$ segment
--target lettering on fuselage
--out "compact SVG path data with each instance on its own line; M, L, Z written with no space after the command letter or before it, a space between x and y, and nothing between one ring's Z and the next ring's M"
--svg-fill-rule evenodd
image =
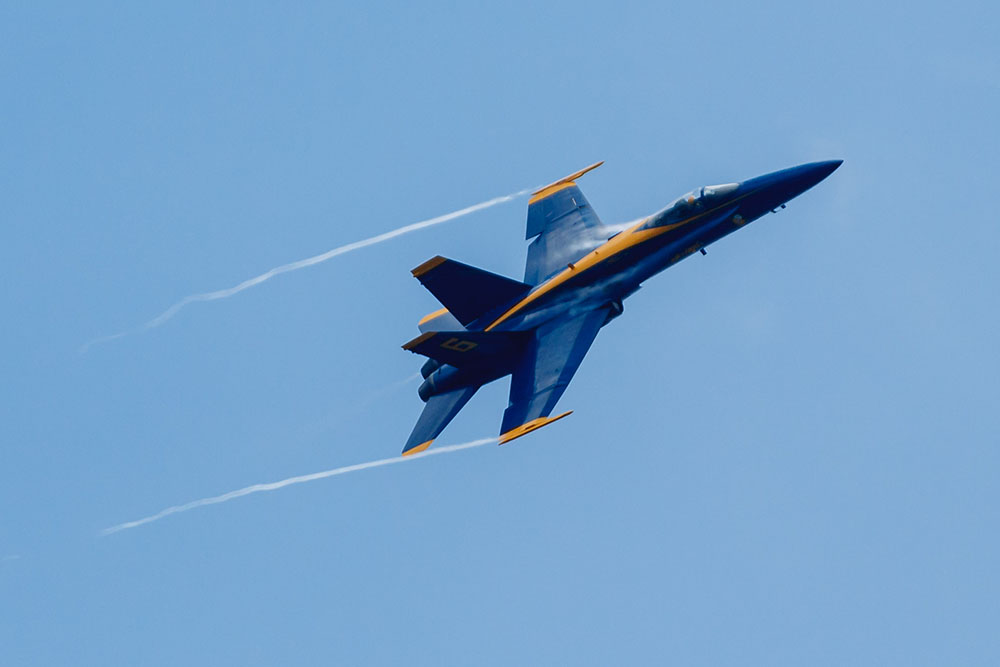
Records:
M453 337L441 344L441 348L459 352L467 352L478 346L477 343L470 341L458 339L457 337Z

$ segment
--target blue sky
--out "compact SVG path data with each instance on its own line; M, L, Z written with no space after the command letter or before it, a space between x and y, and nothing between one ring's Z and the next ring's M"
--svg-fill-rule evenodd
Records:
M663 664L992 664L1000 660L998 353L1000 242L994 205L1000 148L1000 53L995 2L885 7L870 3L573 4L395 4L6 4L0 11L0 148L3 389L0 422L0 664ZM186 295L228 287L275 266L562 176L602 158L606 164L579 182L605 223L646 215L691 188L830 157L847 160L832 177L788 206L650 281L602 333L562 402L575 415L504 448L488 446L233 500L104 537L99 530L174 505L253 484L396 455L421 408L411 377L421 360L399 349L436 303L408 271L438 253L519 278L525 256L523 199L283 276L223 301L191 305L162 327L79 351L85 342L143 324ZM445 445L496 435L506 398L506 381L483 389L439 440Z

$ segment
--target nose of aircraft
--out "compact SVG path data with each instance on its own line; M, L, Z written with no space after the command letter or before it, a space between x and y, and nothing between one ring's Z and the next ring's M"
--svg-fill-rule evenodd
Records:
M741 190L754 192L746 203L744 217L753 218L777 207L804 192L826 178L842 164L843 160L830 160L805 164L774 172L748 180L742 184Z
M804 164L787 170L784 179L795 192L794 197L817 184L828 176L842 164L844 160L831 160Z

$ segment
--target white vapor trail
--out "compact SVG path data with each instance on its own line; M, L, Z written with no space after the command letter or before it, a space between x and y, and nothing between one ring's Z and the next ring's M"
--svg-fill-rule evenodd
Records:
M156 521L169 515L187 511L201 507L225 502L254 493L277 490L291 485L309 482L334 476L371 468L409 461L429 456L448 453L481 446L499 441L494 437L431 449L407 456L400 456L347 466L310 474L293 477L274 482L257 484L216 496L193 501L180 505L169 507L151 516L116 525L102 530L100 535L105 536L121 531Z
M338 426L343 420L362 412L391 393L422 378L421 373L417 372L403 379L394 382L382 388L369 393L356 402L344 406L338 403L337 410L305 425L304 430L311 438L328 431Z
M498 197L448 213L408 225L368 238L331 249L323 253L276 267L229 288L186 296L159 315L141 326L130 330L92 340L84 345L80 351L85 352L93 345L117 339L132 334L158 327L174 317L178 312L191 303L212 301L230 297L242 291L260 284L278 275L312 266L329 260L337 256L386 241L416 231L447 222L512 200L531 192L537 188L528 188L514 193Z

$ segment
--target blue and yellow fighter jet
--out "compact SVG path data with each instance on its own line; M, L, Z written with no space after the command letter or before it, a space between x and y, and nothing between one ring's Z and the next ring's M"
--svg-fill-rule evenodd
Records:
M623 313L623 300L636 291L645 280L742 227L816 185L841 165L841 160L804 164L744 181L703 187L684 195L662 210L617 233L603 225L575 182L601 161L534 192L528 204L526 239L530 239L523 283L439 256L413 269L412 274L446 307L423 318L418 325L422 334L402 347L429 358L420 371L425 380L417 391L425 406L402 452L405 456L426 450L482 385L512 374L509 404L503 415L499 441L501 445L571 414L550 416L602 326Z

